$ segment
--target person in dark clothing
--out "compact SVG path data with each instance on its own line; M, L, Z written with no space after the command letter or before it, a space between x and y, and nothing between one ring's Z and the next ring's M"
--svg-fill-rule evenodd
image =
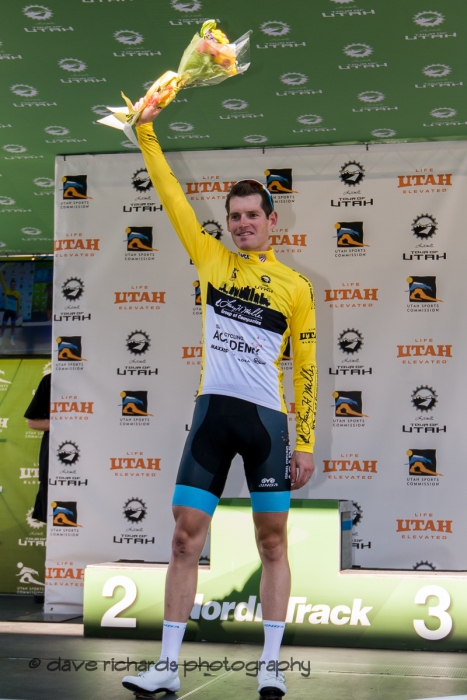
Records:
M43 431L39 455L39 489L37 494L32 517L36 520L47 523L47 501L49 446L50 414L51 378L50 372L43 377L37 389L33 398L24 415L27 418L28 428Z

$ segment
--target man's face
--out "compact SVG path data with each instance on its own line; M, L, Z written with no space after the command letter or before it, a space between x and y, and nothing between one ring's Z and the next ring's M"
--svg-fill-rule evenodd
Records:
M233 241L238 248L245 251L267 251L269 247L269 235L277 223L277 216L276 212L272 212L268 219L261 205L261 194L252 194L244 197L239 197L233 196L230 201L230 212L227 218L227 228L231 235Z

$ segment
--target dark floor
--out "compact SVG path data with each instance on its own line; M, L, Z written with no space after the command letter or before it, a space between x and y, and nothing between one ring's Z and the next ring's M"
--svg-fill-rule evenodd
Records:
M91 698L132 700L132 695L119 684L127 662L157 660L161 643L146 641L83 639L81 619L57 623L44 623L33 621L40 616L41 606L28 596L0 596L0 700L50 700L55 697L70 700L87 700ZM415 700L433 698L467 700L467 660L465 654L296 647L283 647L281 659L300 661L303 667L286 673L287 698L322 700ZM255 678L247 675L245 669L233 670L228 667L236 661L239 667L258 658L261 648L251 645L202 644L187 643L182 646L181 667L182 688L177 694L158 694L158 700L181 700L189 696L201 700L237 700L247 698L258 699ZM196 661L200 658L210 663L227 660L228 670L211 671L206 667L188 670L184 679L183 661Z

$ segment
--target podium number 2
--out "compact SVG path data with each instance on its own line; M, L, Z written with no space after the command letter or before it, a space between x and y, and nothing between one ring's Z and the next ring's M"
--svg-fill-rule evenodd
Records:
M421 605L425 604L429 596L436 596L439 601L437 605L428 608L428 613L430 616L438 619L440 624L438 628L434 630L429 629L425 624L424 620L417 619L413 620L415 630L419 636L425 639L435 641L445 638L451 631L453 623L451 615L446 611L450 608L451 600L449 593L442 587L435 585L429 585L420 589L415 596L415 603Z
M101 622L101 627L111 627L136 628L136 618L132 618L128 617L124 618L117 617L118 614L129 608L136 599L137 593L136 585L133 580L126 576L114 576L107 580L104 585L102 593L103 597L112 597L114 593L115 588L121 586L125 589L125 594L122 600L117 603L107 610L103 616Z

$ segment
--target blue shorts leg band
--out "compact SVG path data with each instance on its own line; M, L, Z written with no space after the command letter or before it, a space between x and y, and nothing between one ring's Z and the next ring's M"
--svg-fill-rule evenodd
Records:
M182 506L194 508L205 512L209 515L212 516L218 504L219 498L207 491L195 487L177 484L175 488L172 504L174 506Z
M253 512L287 512L290 508L290 497L291 499L290 491L274 492L251 492L250 494Z

